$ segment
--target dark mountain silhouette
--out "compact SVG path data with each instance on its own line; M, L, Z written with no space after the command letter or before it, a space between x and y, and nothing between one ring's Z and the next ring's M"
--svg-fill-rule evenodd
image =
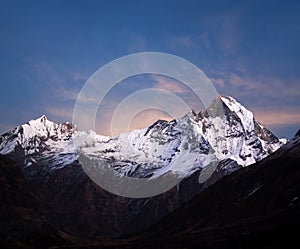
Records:
M67 174L58 175L52 182L37 188L26 180L18 165L4 156L0 156L1 168L1 235L1 248L55 248L63 247L68 248L121 248L295 248L300 230L300 203L299 199L300 189L300 170L299 166L300 152L300 131L294 138L281 148L263 160L249 167L240 169L216 182L199 193L191 200L149 228L144 231L121 238L113 238L102 232L111 229L110 224L115 214L114 206L122 205L122 197L119 204L112 203L106 194L90 181L88 177L83 176L78 172L79 187L73 184L63 186L62 179L67 185L68 181ZM107 212L107 220L98 220L96 214L97 203L99 208ZM94 222L97 229L85 231L87 222ZM67 190L72 197L66 200L61 199ZM86 196L81 206L76 196ZM71 186L75 188L73 192Z
M250 167L241 169L222 179L197 195L193 199L153 226L141 233L119 242L126 248L126 243L131 248L277 248L298 248L298 238L300 231L300 130L292 140L270 156Z

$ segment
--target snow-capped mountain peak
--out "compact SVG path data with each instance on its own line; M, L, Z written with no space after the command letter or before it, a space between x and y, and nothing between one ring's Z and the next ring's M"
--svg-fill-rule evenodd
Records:
M234 99L230 97L217 96L208 108L198 113L191 111L181 118L175 119L169 122L160 119L146 128L121 134L116 137L101 136L92 131L76 131L71 123L57 124L49 120L44 116L20 126L0 137L0 154L10 154L20 150L24 153L23 158L26 166L46 160L49 168L60 168L77 160L79 150L91 157L104 160L115 169L117 174L135 177L154 177L169 171L179 174L187 175L203 168L210 163L230 159L235 161L242 166L247 166L262 159L283 145L285 141L277 139L274 135L255 120L252 113Z
M68 151L69 146L72 136L74 132L74 127L71 123L67 122L62 124L57 124L51 121L49 121L45 115L44 115L34 120L31 120L25 124L21 125L10 131L0 136L0 154L18 154L17 158L24 161L24 165L28 166L42 158L57 157L62 153L68 154L62 151Z
M68 139L72 134L74 130L74 128L71 123L67 122L59 125L51 121L49 121L45 115L43 115L36 120L32 120L25 124L21 126L23 130L23 139L27 140L32 138L36 136L45 138L46 139L51 138L49 139L55 140Z

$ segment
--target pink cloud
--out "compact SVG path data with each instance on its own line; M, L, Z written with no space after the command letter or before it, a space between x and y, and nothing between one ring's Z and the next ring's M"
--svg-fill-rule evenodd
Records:
M295 111L283 111L285 110L277 111L268 111L261 109L257 109L253 111L256 119L262 123L263 124L272 126L287 125L293 125L300 124L300 112Z
M154 75L152 77L156 82L154 86L154 87L159 88L164 90L169 91L176 94L181 94L186 93L189 91L188 88L187 88L177 81L176 80L172 80L171 78Z
M129 128L131 130L141 129L147 127L152 124L156 121L160 119L163 120L171 121L173 118L169 115L164 112L161 111L156 109L146 109L148 110L144 110L136 115L131 121Z
M300 79L292 78L294 79L284 79L261 75L250 76L249 73L244 73L245 75L238 74L229 72L227 73L221 72L211 79L213 83L221 92L224 90L227 92L232 91L229 94L235 97L247 95L256 95L256 97L259 92L261 96L272 97L278 99L282 99L290 97L300 96Z
M59 108L61 107L50 107L46 108L46 113L49 114L53 115L55 117L60 120L63 119L65 121L72 121L73 109L69 107Z

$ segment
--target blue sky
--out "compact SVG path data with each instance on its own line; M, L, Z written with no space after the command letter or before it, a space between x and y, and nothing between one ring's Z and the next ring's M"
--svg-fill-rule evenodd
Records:
M283 137L291 137L300 126L300 16L300 3L296 1L213 1L130 1L73 1L69 0L33 1L18 0L20 1L1 1L0 18L0 84L1 88L0 131L2 133L29 120L45 114L53 121L60 122L71 120L74 103L81 88L89 77L98 69L113 60L132 53L150 51L169 53L185 58L200 68L211 80L220 94L232 96L253 111L258 120L277 135ZM124 85L115 89L107 103L120 99L124 91ZM152 80L143 80L137 77L131 86L148 87L154 84ZM109 112L98 115L104 124ZM98 132L105 133L105 128L99 128ZM112 107L106 104L109 111Z

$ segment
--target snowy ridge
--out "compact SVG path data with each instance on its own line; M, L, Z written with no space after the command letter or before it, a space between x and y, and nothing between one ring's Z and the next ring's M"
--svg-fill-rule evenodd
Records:
M46 162L50 170L57 169L71 164L77 160L79 150L93 158L107 161L115 170L117 174L135 177L156 177L169 171L175 174L189 175L198 170L202 169L211 163L229 159L236 161L239 166L247 166L264 158L282 146L287 141L277 139L274 135L255 120L252 113L231 97L222 97L218 96L207 110L197 113L192 111L181 118L170 121L159 120L150 126L144 129L123 133L116 137L101 136L92 131L76 131L71 123L57 124L50 121L44 116L20 126L0 137L0 154L7 154L16 153L23 150L24 166L29 166L36 163Z
M76 152L71 139L72 135L74 132L74 128L71 123L67 122L62 124L56 124L53 122L48 120L45 115L35 120L32 120L25 124L18 127L11 131L4 134L0 137L0 154L9 154L14 153L17 149L22 150L24 154L24 166L28 166L42 159L48 159L59 167L63 166L67 163L72 163L75 159L75 157L70 155Z
M91 157L104 159L109 162L114 169L121 174L137 177L145 177L158 176L168 171L171 171L177 174L186 174L187 170L190 170L190 173L207 165L209 162L217 160L213 154L209 154L209 144L204 139L202 135L195 130L195 126L191 125L191 120L188 114L181 119L174 120L170 122L159 120L150 127L143 129L121 134L117 137L109 139L104 142L96 143L91 147L83 148L83 151Z

